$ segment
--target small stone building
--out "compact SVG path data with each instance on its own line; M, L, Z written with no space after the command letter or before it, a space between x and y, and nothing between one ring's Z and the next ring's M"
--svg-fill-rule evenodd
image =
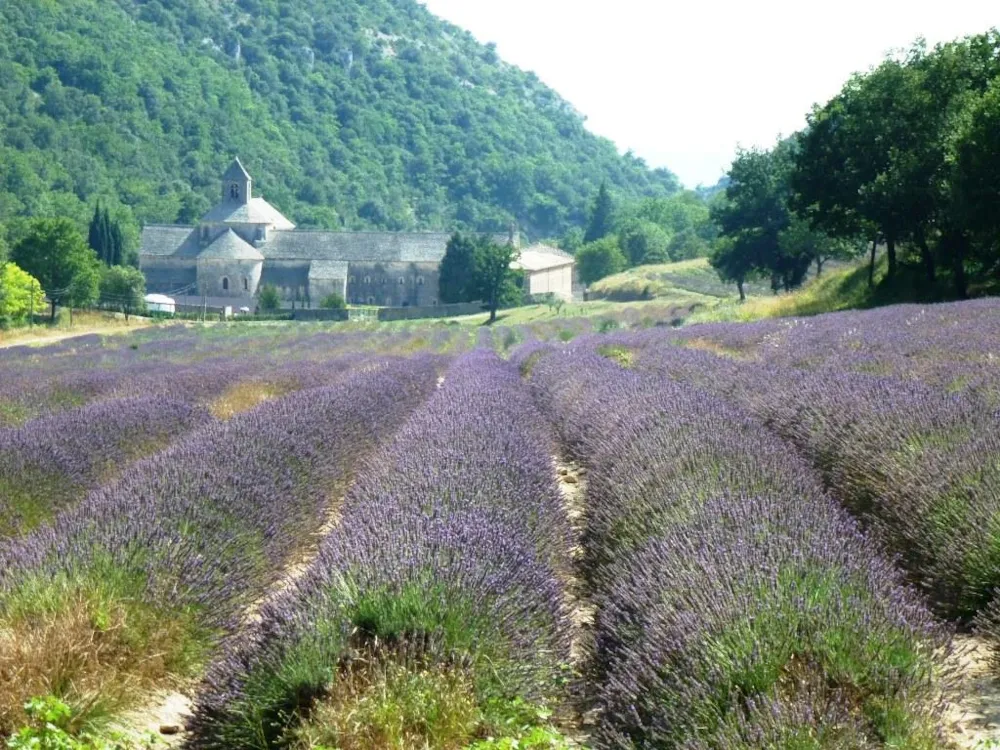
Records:
M521 250L518 258L511 266L523 270L525 278L525 293L531 297L538 297L551 294L568 302L573 299L575 260L573 256L559 249L547 245L537 244Z
M251 177L237 158L222 177L221 202L205 215L197 226L149 225L143 228L139 264L147 279L147 292L212 299L214 304L254 307L253 299L263 285L274 285L285 304L316 306L333 291L341 295L350 304L389 307L438 305L438 270L451 234L442 232L354 232L302 231L264 199L254 196ZM520 244L516 232L497 238L500 242Z

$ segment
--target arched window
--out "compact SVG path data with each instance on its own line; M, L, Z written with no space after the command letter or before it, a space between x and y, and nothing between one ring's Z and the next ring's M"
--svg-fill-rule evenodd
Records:
M351 275L349 278L349 283L352 284L356 283L356 279L354 275Z
M223 291L228 291L229 289L229 281L228 277L223 277L222 280L222 287Z
M369 296L367 301L369 305L373 305L375 304L375 300L374 296Z
M240 189L238 183L232 183L230 186L230 197L234 199L239 199L240 195Z
M424 285L424 277L418 275L417 279L417 283L420 287Z
M371 277L369 276L365 276L364 279L364 283L366 284L370 284L371 282Z
M399 277L398 283L400 284L398 285L404 285L405 281L404 277Z
M242 282L243 286L243 291L249 291L249 282L248 278L244 277L243 278Z

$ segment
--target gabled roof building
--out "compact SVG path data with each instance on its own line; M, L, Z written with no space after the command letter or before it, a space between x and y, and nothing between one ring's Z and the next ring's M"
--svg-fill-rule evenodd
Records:
M264 198L253 196L253 179L237 158L222 177L221 201L202 218L197 226L149 225L143 228L140 250L140 267L146 276L148 292L205 297L231 304L253 306L252 300L263 285L274 285L285 302L318 305L330 292L340 293L348 303L392 307L438 305L438 270L451 234L443 232L370 232L302 231ZM555 250L556 256L548 260L560 269L572 266L572 258ZM535 272L530 268L541 263L532 253L522 266L530 279ZM516 231L496 239L520 245Z

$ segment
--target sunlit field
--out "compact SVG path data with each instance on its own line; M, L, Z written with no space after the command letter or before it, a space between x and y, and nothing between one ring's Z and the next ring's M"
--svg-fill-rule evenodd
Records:
M964 717L976 696L971 671L989 672L1000 625L1000 303L985 301L675 328L670 306L624 307L596 317L554 316L491 328L443 323L384 326L175 326L0 350L0 737L49 722L81 749L142 747L144 729L189 748L817 748L948 748L991 739L988 728Z

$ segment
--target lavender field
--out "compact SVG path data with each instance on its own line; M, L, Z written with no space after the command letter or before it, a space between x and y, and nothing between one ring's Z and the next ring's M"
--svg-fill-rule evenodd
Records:
M0 736L19 748L46 728L80 750L134 747L368 749L644 748L715 749L988 748L998 738L979 691L1000 668L992 656L1000 628L1000 303L981 301L928 307L907 306L759 323L672 327L637 318L489 330L440 325L332 331L319 327L160 328L121 338L83 337L40 349L0 349ZM61 707L54 719L38 706Z

